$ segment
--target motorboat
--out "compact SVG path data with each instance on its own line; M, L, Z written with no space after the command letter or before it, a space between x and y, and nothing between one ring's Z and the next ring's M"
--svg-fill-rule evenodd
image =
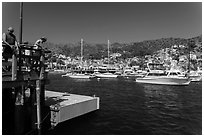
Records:
M125 75L136 75L136 72L134 70L130 69L125 69L123 73Z
M90 79L96 77L94 75L88 74L79 74L81 73L77 74L79 73L73 73L75 74L68 75L68 77L78 79Z
M197 71L190 71L189 76L190 80L194 82L202 81L202 74Z
M133 80L138 77L141 77L141 75L133 70L131 69L125 69L121 75L118 75L118 78L127 79L133 79Z
M117 78L118 75L108 72L104 73L95 73L95 76L98 78Z
M70 72L68 73L67 73L61 76L64 77L69 77L69 76L74 74Z
M147 73L144 77L138 78L137 77L136 82L141 83L157 84L168 85L190 85L188 84L192 81L189 78L182 75L180 75L176 72L172 71L154 70L151 70L151 71Z

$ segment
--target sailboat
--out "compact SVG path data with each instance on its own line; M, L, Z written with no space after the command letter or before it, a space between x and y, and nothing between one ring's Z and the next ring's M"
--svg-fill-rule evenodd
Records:
M67 76L71 78L78 79L88 79L96 77L95 76L90 74L84 73L86 74L78 73L69 73L65 75L62 76ZM82 65L83 63L83 40L82 38L80 44L81 42L81 66L84 66Z
M94 74L96 75L95 76L98 78L117 78L118 75L108 72L104 73L100 73L98 72ZM110 43L108 39L108 69L109 67L109 60L110 56L109 58L110 54L109 56L110 53L109 46Z

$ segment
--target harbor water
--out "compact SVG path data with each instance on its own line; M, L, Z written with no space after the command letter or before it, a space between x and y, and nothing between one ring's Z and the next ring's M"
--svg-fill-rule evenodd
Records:
M53 129L48 131L46 134L66 135L202 135L202 82L192 82L187 86L170 86L162 85L140 84L132 80L116 79L96 79L86 80L72 79L67 77L63 77L59 74L49 74L50 84L46 86L46 90L51 90L76 94L92 96L94 95L100 97L100 109L82 116L70 120L59 124Z

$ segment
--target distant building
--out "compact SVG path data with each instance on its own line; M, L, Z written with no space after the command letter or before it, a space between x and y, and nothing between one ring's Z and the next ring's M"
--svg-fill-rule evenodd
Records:
M179 57L179 62L183 62L187 60L187 56L185 55L183 55Z
M190 59L194 60L198 59L197 58L196 54L191 53L190 55Z
M61 54L57 57L60 58L66 59L65 58L67 57L65 55Z
M119 53L114 53L109 56L113 58L121 57L121 54Z

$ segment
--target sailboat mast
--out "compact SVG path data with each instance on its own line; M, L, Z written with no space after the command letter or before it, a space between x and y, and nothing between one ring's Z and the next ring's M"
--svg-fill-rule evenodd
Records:
M81 39L81 63L82 65L83 57L83 39Z
M108 67L109 65L109 39L108 41Z

